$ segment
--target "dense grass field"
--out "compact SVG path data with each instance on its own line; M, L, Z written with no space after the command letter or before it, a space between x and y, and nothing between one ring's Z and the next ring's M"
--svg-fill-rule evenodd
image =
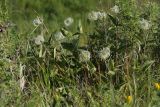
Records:
M160 107L160 4L158 0L75 0L0 0L0 107Z

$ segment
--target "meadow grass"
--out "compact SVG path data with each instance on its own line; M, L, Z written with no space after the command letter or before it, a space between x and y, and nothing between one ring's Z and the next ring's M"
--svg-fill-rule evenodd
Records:
M33 1L25 0L4 0L0 2L0 77L0 105L3 107L84 107L160 107L160 47L160 21L160 4L156 1L150 1L146 0L142 2L138 0L98 0L42 0L37 0Z

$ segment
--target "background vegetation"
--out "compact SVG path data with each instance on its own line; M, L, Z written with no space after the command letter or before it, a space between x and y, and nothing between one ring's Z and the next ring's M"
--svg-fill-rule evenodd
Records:
M0 59L0 105L3 107L9 106L17 107L21 106L34 107L36 106L41 107L55 107L67 106L80 107L88 106L95 107L160 107L160 93L160 39L160 21L160 8L159 1L153 1L144 0L143 2L139 0L56 0L1 0L0 3ZM106 17L92 21L88 19L88 14L94 11L105 12ZM67 17L72 17L74 20L73 24L69 27L65 26L64 21ZM43 22L34 27L34 20L38 18ZM41 35L45 38L40 38L41 43L37 45L35 42L39 36L37 35ZM112 9L116 4L119 8L119 12L115 13ZM56 37L58 31L64 36L63 39Z

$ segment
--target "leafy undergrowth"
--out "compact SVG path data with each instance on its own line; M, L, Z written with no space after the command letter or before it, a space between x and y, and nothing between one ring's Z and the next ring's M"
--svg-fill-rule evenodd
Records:
M9 22L5 23L8 19L7 9L2 4L0 9L1 21L2 25L0 27L1 31L0 36L0 97L1 98L0 103L1 106L13 106L17 107L19 106L36 107L47 106L55 107L64 106L82 107L86 106L95 107L156 107L160 106L160 64L160 51L159 53L160 45L160 21L159 4L152 2L141 4L141 5L134 1L125 1L118 2L109 10L94 10L88 13L88 14L84 20L69 17L64 21L64 25L53 32L49 32L44 22L45 22L41 16L37 16L33 21L33 25L34 29L30 32L23 34L19 34L17 31L17 26ZM76 30L72 30L73 25L78 28Z

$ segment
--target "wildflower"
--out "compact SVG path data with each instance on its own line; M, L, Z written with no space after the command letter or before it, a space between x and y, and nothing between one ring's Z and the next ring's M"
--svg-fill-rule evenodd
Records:
M80 50L80 52L79 56L80 62L86 62L90 60L91 56L90 52L85 50Z
M44 42L44 39L43 35L38 35L35 39L35 44L40 45Z
M142 29L146 30L150 29L151 25L149 21L144 19L143 18L140 22L139 20L140 26Z
M160 83L156 83L154 84L156 89L159 90L160 90Z
M111 8L111 11L117 14L118 12L119 14L119 8L116 4L115 6Z
M88 14L88 19L91 21L101 20L105 18L106 18L106 13L104 12L97 11L99 12L95 11L93 11Z
M64 20L65 27L66 25L68 27L69 26L74 22L73 18L69 17L68 18Z
M105 59L109 58L110 54L110 48L106 47L104 48L99 52L99 57L103 60L107 60Z
M127 96L126 99L128 104L130 104L132 101L132 96Z
M56 32L54 35L54 39L57 41L63 40L65 37L62 33L63 32L58 31L60 32Z
M33 24L34 26L38 26L42 24L43 22L43 20L38 17L39 18L37 18L33 20Z

